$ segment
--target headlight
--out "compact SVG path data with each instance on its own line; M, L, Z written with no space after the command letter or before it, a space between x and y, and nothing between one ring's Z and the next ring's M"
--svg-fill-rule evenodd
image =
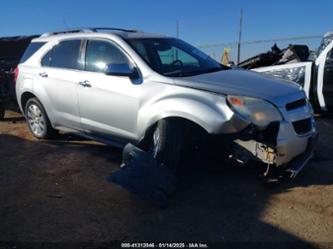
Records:
M229 104L232 108L235 111L244 118L259 126L267 126L270 122L282 120L282 117L278 109L268 102L260 99L249 97L237 96L233 96L229 95L227 98Z

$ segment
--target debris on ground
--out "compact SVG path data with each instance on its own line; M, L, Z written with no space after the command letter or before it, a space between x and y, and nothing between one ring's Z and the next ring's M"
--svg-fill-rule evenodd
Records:
M169 197L176 190L177 184L177 179L174 173L167 167L156 160L150 152L147 152L131 144L127 144L123 151L123 161L120 170L113 173L108 177L108 181L119 185L129 191L134 193L156 205L163 208L167 206Z

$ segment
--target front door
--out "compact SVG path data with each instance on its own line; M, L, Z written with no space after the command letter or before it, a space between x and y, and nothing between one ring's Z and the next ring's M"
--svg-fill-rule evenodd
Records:
M107 65L114 64L119 64L126 63L131 64L128 58L122 50L116 45L110 41L104 40L88 40L86 45L85 68L85 72L78 87L79 105L82 126L85 131L94 135L109 136L117 140L136 140L135 133L137 125L137 114L139 107L140 90L141 84L135 84L129 77L121 76L116 76L106 75L105 72Z

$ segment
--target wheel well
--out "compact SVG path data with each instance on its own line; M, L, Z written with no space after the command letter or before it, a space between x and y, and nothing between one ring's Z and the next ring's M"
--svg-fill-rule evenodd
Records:
M21 105L24 112L25 106L26 104L29 99L37 97L35 95L29 92L26 92L22 94L21 99Z
M208 135L207 131L202 127L198 124L192 121L185 118L177 117L166 117L168 118L161 119L157 121L146 130L145 135L141 140L139 143L139 147L144 148L142 149L147 149L150 143L150 140L154 131L154 130L157 125L159 121L164 120L171 122L176 122L183 127L184 127L184 129L191 134L195 134L198 137ZM195 136L191 137L194 138Z

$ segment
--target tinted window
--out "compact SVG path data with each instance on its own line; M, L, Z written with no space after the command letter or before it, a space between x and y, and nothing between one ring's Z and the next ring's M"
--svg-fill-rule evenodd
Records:
M20 61L20 63L22 63L26 61L38 50L46 43L44 42L32 42L34 43L30 43L30 44L26 50L25 51Z
M126 63L128 64L129 62L127 58L121 50L116 46L108 42L104 41L88 41L86 52L86 69L87 71L98 72L105 72L107 65L112 64L119 64Z
M80 50L81 41L79 40L71 40L69 41L65 41L61 42L57 45L44 56L41 62L43 66L47 66L59 68L78 69L82 69L82 65L79 60Z

